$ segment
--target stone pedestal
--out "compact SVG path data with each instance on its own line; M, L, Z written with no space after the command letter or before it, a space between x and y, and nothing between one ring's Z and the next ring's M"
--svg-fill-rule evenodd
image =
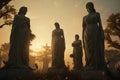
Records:
M66 72L68 72L67 69L68 68L54 68L52 67L48 69L47 73L47 77L52 80L56 80L56 79L60 80L64 80L68 73Z
M104 71L97 71L93 70L89 71L85 71L77 70L79 71L73 70L69 72L69 77L68 75L69 80L106 80L105 77L104 73L102 72Z
M33 70L28 67L7 67L9 68L4 68L0 69L0 80L34 80L35 79Z
M85 71L81 72L81 78L84 80L105 80L105 76L103 71L96 71L92 70L94 71Z

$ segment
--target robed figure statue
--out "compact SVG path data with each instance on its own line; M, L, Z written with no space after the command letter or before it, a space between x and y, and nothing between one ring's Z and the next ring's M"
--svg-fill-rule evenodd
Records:
M86 62L86 69L90 70L94 70L98 69L96 70L103 69L105 66L104 51L104 33L101 22L100 13L96 12L95 7L94 9L94 4L92 2L88 2L86 5L86 8L88 12L88 15L84 16L83 21L83 44L85 52Z
M6 61L6 66L21 67L30 65L29 64L29 48L31 37L32 33L31 35L30 23L30 19L24 15L27 13L27 7L21 7L17 15L15 15L14 20L12 26L11 34L10 39L10 43L9 58L7 63Z
M51 41L52 45L51 43L52 55L52 67L59 68L61 68L65 67L64 57L65 45L64 33L63 29L61 29L59 24L57 21L55 24L55 28L52 32L52 43Z
M73 58L74 67L73 70L81 70L83 66L82 59L83 55L82 48L82 42L79 38L79 35L77 33L75 36L75 40L72 44L73 49L73 53L69 56Z

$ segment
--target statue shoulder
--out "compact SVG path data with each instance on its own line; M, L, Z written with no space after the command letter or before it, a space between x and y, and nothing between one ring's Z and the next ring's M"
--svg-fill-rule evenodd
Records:
M25 20L28 22L30 22L30 18L26 17L25 16Z
M27 20L30 20L30 18L26 17Z
M82 41L80 39L79 41L82 46Z
M20 16L18 15L16 15L15 14L14 19L16 19Z
M100 16L100 13L98 12L96 12L97 16L101 17Z
M63 31L63 29L59 29L62 31Z
M98 13L97 11L96 14L100 15L99 11Z
M56 33L56 29L55 28L52 32L52 34Z
M83 17L83 20L85 20L87 16L87 15Z
M60 29L63 34L64 30L62 29Z

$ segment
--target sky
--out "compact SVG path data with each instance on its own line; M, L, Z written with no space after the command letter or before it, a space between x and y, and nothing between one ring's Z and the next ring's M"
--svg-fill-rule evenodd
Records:
M55 22L59 22L60 26L64 31L65 38L66 42L66 49L72 49L71 44L74 40L74 38L75 34L79 34L81 40L82 34L82 20L84 16L88 14L85 5L86 7L86 3L92 1L94 4L96 11L100 13L101 15L101 17L103 26L104 28L106 24L106 20L110 14L120 12L120 7L119 9L120 1L120 0L13 0L9 3L12 5L14 5L14 6L17 10L18 11L21 6L25 6L28 7L28 12L26 16L30 18L31 27L32 33L34 33L36 35L36 39L32 41L33 46L31 47L33 48L37 48L48 43L48 45L51 45L51 37L52 31L55 27L54 24ZM9 42L10 34L11 30L11 26L6 26L0 29L0 45L6 42Z

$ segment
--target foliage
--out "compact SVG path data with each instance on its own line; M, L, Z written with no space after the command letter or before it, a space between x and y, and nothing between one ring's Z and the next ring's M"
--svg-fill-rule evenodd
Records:
M11 1L13 0L0 0L0 10Z
M1 65L3 61L7 61L8 59L8 55L10 47L10 44L9 43L5 43L1 45L0 48L0 67L3 65Z
M105 29L105 32L106 40L108 43L110 47L111 47L111 46L115 48L120 49L120 43L118 39L120 39L120 13L115 13L117 14L111 14L107 20L107 25ZM115 38L115 37L119 38L114 41L113 38Z
M8 54L10 48L10 44L8 43L3 43L0 48L0 52L4 54Z
M16 8L15 10L14 5L8 5L8 3L12 0L0 0L0 19L3 19L4 21L4 23L2 24L0 24L0 28L1 28L6 25L11 25L13 20L13 15L17 14L16 13Z

